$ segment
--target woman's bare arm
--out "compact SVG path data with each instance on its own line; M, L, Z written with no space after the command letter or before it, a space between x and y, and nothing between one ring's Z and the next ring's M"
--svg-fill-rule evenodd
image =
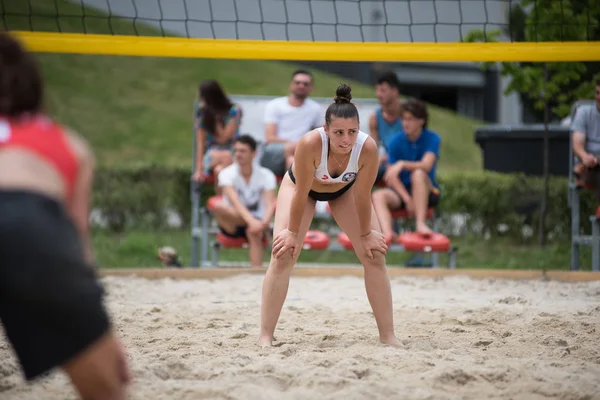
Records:
M359 219L361 236L367 236L371 231L371 213L372 209L371 198L371 192L376 179L379 166L379 157L377 145L373 138L369 137L365 142L362 149L359 162L360 163L355 184L354 193L355 201Z
M229 142L234 136L240 125L241 121L241 112L240 108L236 106L236 115L228 121L228 123L224 125L218 120L215 126L216 133L215 137L219 144L225 144Z
M196 128L196 163L195 168L196 172L203 172L203 162L205 147L206 134L203 128Z
M293 169L296 182L295 189L291 202L290 215L287 229L296 234L299 230L301 221L308 199L308 194L312 186L316 168L315 163L315 154L320 154L321 139L319 135L314 135L312 130L301 138L297 145L294 157L294 164Z

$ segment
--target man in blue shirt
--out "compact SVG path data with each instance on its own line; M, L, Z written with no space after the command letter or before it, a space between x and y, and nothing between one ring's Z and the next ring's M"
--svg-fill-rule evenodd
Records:
M427 129L428 114L426 104L418 100L410 99L400 106L403 131L390 141L388 151L388 166L383 179L388 187L374 191L372 196L374 207L382 227L382 231L386 238L394 240L395 236L393 229L391 211L400 208L406 208L410 217L414 217L416 221L416 232L427 234L433 231L426 225L426 216L428 207L434 207L439 203L440 191L436 179L436 168L439 155L441 140L439 135Z
M376 95L380 105L370 116L369 121L369 135L379 144L380 152L380 166L377 177L377 181L383 179L387 161L387 149L391 140L398 134L402 132L402 125L400 117L400 85L396 73L392 71L385 71L378 75L376 82Z

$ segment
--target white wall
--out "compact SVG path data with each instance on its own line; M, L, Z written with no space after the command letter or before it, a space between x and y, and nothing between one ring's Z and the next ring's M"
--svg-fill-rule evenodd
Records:
M264 141L264 112L266 104L274 97L268 96L253 96L231 95L231 98L235 103L240 104L243 110L243 117L241 127L241 133L246 133L252 135L257 141ZM366 133L368 133L368 121L370 114L374 111L378 104L377 99L352 99L353 103L356 105L359 112L360 124L360 128ZM333 102L332 98L312 98L321 104L323 117L328 106Z

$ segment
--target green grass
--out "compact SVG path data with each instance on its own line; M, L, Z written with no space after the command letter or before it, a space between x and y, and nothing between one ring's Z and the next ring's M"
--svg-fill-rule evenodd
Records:
M90 141L94 148L100 165L124 165L147 163L187 167L191 165L192 141L192 106L198 84L204 79L213 78L219 80L229 94L264 95L285 95L291 72L297 67L289 63L269 61L196 59L49 54L38 55L48 83L48 111L57 119L77 130ZM63 1L33 0L2 0L5 13L2 23L11 30L28 30L74 32L135 34L132 21L113 18L109 20L104 14L87 9L83 13L82 6ZM443 136L439 172L480 169L482 165L480 151L473 139L474 129L480 122L457 116L453 112L431 106L431 127ZM332 93L342 79L338 76L315 71L316 86L314 96L332 97ZM370 86L346 80L352 85L354 98L374 98L374 89ZM161 35L159 30L136 23L138 33L146 35Z
M476 237L453 238L453 244L459 248L457 262L459 268L522 269L544 269L567 270L570 263L570 253L569 244L551 245L542 248L532 245L516 245L509 240L501 239L486 241ZM188 232L129 232L121 236L99 231L94 234L93 240L100 266L113 268L154 267L161 266L156 257L157 249L162 246L173 246L180 254L182 263L189 264L191 240ZM322 264L332 263L339 264L360 264L353 251L334 252L330 251L302 251L299 262ZM240 249L222 249L220 258L224 265L227 261L248 262L248 251ZM389 252L387 258L388 267L401 267L411 254L403 252ZM590 253L588 248L582 248L581 264L583 268L590 264ZM443 253L440 257L440 265L447 265L447 256ZM265 252L265 262L269 261L269 253Z

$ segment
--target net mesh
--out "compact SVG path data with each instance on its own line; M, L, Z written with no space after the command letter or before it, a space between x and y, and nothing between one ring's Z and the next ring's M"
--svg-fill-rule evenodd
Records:
M69 2L62 0L1 0L2 28L10 30L154 36L175 36L193 38L310 41L389 42L461 42L474 30L482 31L484 37L491 32L498 32L497 41L523 41L526 30L531 31L527 41L546 41L545 35L536 33L557 29L562 40L593 41L600 36L598 21L600 2L592 0L331 0L82 0ZM550 20L524 18L520 4L540 6L544 2L556 10Z

